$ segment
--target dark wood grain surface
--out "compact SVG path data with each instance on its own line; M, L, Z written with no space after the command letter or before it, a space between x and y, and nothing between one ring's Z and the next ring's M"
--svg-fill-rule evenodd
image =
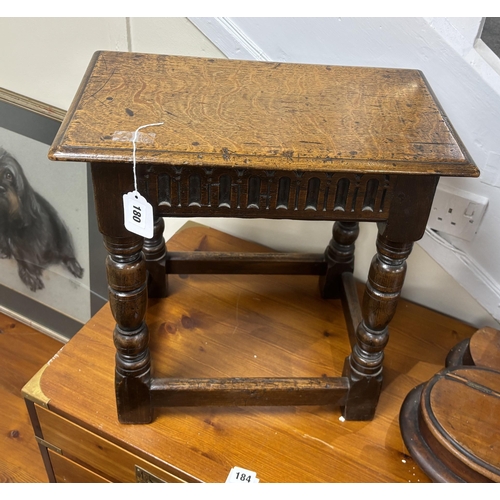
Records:
M235 167L287 170L402 173L477 176L478 171L433 96L421 72L416 70L277 63L114 52L99 52L94 55L80 88L49 154L50 159L86 161L132 162L132 133L143 124L160 123L164 125L141 130L137 142L138 163Z
M500 417L500 331L489 327L484 327L474 332L471 338L459 342L450 352L446 359L446 367L437 373L427 382L416 387L407 395L401 409L400 418L401 433L411 455L434 482L464 482L475 483L500 482L500 442L498 438L498 424Z
M462 460L470 467L481 472L492 481L500 481L500 449L498 437L500 410L500 372L480 367L462 367L451 371L435 381L429 396L429 402L428 407L423 408L423 418L427 420L429 425L440 444Z
M0 483L12 482L17 483L47 482L47 477L22 395L20 390L40 368L54 356L63 344L7 316L0 314L0 470Z

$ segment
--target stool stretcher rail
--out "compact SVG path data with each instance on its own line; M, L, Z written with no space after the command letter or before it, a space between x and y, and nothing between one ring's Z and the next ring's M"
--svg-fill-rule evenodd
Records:
M322 377L320 378L258 378L194 379L160 378L152 380L151 389L152 407L193 406L266 406L313 405L342 405L349 388L349 380L345 377Z
M320 275L325 274L327 265L323 254L295 253L247 253L225 252L198 252L171 252L167 253L166 272L170 274L269 274Z

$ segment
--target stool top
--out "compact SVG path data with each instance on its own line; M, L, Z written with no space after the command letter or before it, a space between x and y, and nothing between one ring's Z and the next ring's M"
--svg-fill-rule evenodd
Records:
M138 163L229 167L337 172L365 172L458 176L478 176L479 172L431 92L421 72L416 70L354 67L247 61L101 51L95 54L71 106L49 152L50 160L132 163L132 140L135 130L143 125L162 121L164 125L142 129L138 135L136 157Z

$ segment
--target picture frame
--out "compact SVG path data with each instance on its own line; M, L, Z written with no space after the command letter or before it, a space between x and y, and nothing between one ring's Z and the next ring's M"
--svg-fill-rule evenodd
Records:
M0 87L0 312L63 342L69 340L107 301L107 285L105 269L106 250L97 227L90 169L87 163L51 162L46 155L65 115L65 111Z

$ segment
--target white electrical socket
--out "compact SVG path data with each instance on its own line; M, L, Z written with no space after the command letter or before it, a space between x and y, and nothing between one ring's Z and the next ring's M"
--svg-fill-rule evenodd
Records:
M459 189L442 186L437 187L427 227L468 241L472 241L478 229L486 209L488 203L488 199L482 196Z

